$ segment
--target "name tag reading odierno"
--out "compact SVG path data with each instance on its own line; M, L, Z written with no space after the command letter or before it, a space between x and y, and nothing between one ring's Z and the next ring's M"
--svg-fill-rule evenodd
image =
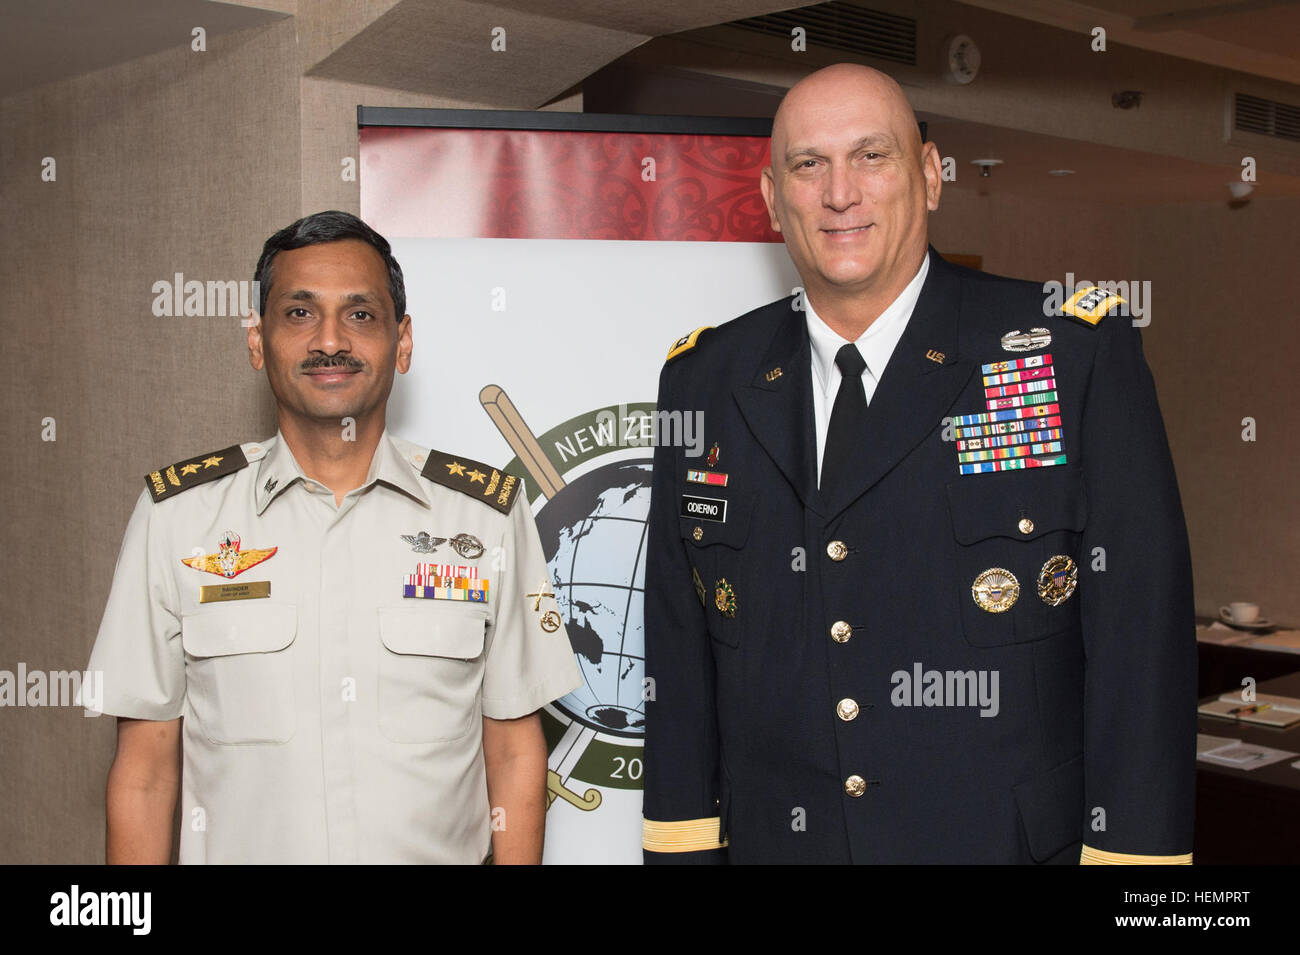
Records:
M259 581L255 582L200 586L200 603L259 598L266 598L270 596L270 581Z
M725 523L726 517L727 501L723 499L682 494L680 516L714 522Z

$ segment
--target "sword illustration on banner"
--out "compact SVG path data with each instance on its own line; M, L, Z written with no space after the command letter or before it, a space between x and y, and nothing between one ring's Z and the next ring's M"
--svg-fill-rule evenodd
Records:
M546 454L507 394L498 385L487 385L481 389L479 396L480 403L547 500L552 500L567 484ZM548 810L557 797L581 810L588 811L596 809L602 801L602 794L596 788L589 788L581 796L566 785L573 770L596 735L596 730L574 721L568 727L548 758L547 789Z

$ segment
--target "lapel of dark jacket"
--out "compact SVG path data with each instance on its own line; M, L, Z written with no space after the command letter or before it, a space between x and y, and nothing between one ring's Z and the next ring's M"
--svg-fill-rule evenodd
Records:
M930 248L929 270L915 308L877 386L867 411L866 426L860 457L860 467L821 508L827 520L834 518L870 489L939 426L942 413L949 408L970 377L975 363L958 355L958 335L962 298L962 282L959 273Z
M749 382L734 388L735 399L754 437L783 473L805 505L819 510L816 482L816 441L812 399L811 350L804 313L791 308L787 299L785 313L778 320L777 330L764 356Z

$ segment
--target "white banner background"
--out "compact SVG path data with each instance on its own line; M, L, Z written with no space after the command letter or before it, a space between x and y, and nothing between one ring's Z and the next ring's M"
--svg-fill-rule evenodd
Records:
M586 685L546 709L542 717L549 744L546 863L640 863L644 670L642 595L651 447L608 443L612 415L652 411L665 354L676 339L703 325L717 325L790 293L798 281L784 248L769 229L757 182L768 140L747 121L670 121L654 132L635 119L596 122L575 113L556 131L497 126L501 116L450 111L380 111L384 121L361 128L362 216L389 239L405 275L414 339L413 370L397 380L389 410L389 428L412 441L528 475L529 496L550 564L551 585ZM489 416L479 398L486 386L497 386L504 397ZM690 442L724 440L703 423L683 436ZM520 113L520 124L531 128L533 115Z
M789 293L799 282L783 246L769 243L494 239L395 239L394 252L404 270L414 331L414 367L396 386L389 414L390 429L414 441L502 466L515 455L479 403L479 391L489 383L503 387L535 435L576 416L604 406L655 401L660 370L673 340L702 325L716 325ZM557 798L548 812L545 863L640 863L641 790L600 787L602 802L595 811L582 811ZM628 449L622 457L648 457L644 449ZM599 463L617 460L620 455L607 455ZM636 765L619 769L639 775ZM547 502L538 497L534 511Z

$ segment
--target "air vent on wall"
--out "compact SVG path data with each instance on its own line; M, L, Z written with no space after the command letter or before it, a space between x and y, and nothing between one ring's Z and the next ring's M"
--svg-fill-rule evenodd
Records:
M1300 107L1247 94L1235 93L1234 98L1234 129L1287 140L1300 142Z
M735 21L729 25L789 40L793 28L800 27L806 29L809 48L826 47L859 55L909 65L916 65L916 21L907 17L873 10L844 2L828 2L822 4Z

